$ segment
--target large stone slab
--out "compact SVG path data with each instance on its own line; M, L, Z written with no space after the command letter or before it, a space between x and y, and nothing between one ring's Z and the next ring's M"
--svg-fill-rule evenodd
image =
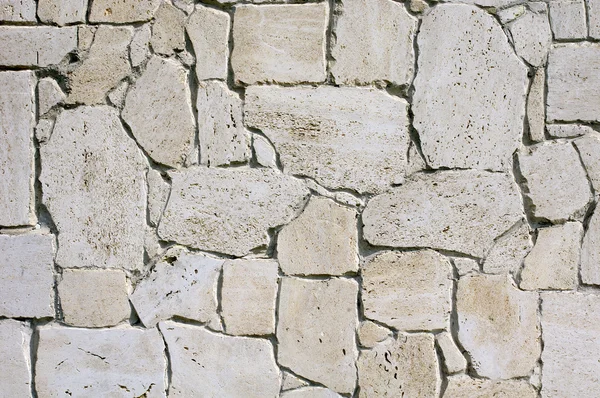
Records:
M449 327L451 307L452 281L452 267L449 261L439 254L431 250L422 250L406 252L384 252L366 261L362 268L362 276L363 280L361 297L365 316L400 330L423 330L444 329Z
M536 293L520 291L512 285L511 278L505 275L467 275L458 280L456 304L458 319L458 337L461 344L471 359L471 364L477 375L493 379L504 379L529 376L539 357L541 349L540 326L538 320L538 297Z
M245 121L247 126L259 129L271 140L280 156L281 163L287 173L309 176L328 188L346 188L361 192L383 191L403 176L406 166L409 141L407 109L408 103L404 100L373 89L323 87L313 88L306 87L294 88L266 87L251 87L246 90Z
M143 243L146 207L145 165L140 151L124 130L116 110L107 106L93 107L80 107L62 112L57 118L51 138L40 147L42 171L40 177L44 203L50 212L58 230L58 251L56 261L62 268L90 267L117 268L132 270L141 268L143 264Z
M364 235L367 241L375 245L399 247L424 247L450 250L481 257L492 245L495 238L499 236L522 218L521 198L516 185L511 178L503 174L472 171L443 171L432 174L418 174L413 176L400 187L389 192L375 197L369 201L363 213Z
M592 216L589 221L588 227L584 237L581 252L581 258L580 269L581 281L586 284L600 285L600 207L597 206Z
M2 176L0 180L0 226L18 226L35 224L35 216L33 212L33 203L34 199L33 180L34 159L33 138L35 123L35 77L32 72L21 71L17 72L0 72L0 137L0 168Z
M191 96L188 81L188 71L175 61L154 56L148 63L145 71L130 89L126 97L125 104L122 114L124 121L129 125L136 140L154 161L173 167L178 167L195 158L191 153L194 149L195 121L192 109Z
M357 355L355 331L358 325L358 317L356 303L358 291L358 285L354 280L334 278L320 281L285 277L281 283L278 313L277 337L278 345L278 363L301 376L319 383L337 392L350 394L354 391L356 380L356 362Z
M160 329L165 339L168 348L172 372L169 396L176 397L191 397L195 396L224 397L272 398L278 397L280 388L280 375L274 356L273 348L269 340L243 337L233 337L213 333L203 328L171 322L160 323Z
M534 398L538 397L538 393L528 382L521 380L488 380L472 378L466 375L456 375L448 378L448 384L444 394L444 398Z
M414 126L419 133L422 151L429 166L433 168L474 168L482 170L503 170L509 167L512 154L520 145L525 109L525 95L528 87L527 68L516 56L500 26L491 15L473 6L456 4L452 5L445 4L435 8L423 18L418 37L418 71L414 83L415 91L412 109L414 113Z
M39 339L35 369L35 386L39 396L134 396L165 397L166 365L164 355L165 346L157 329L147 330L132 328L104 329L97 330L89 329L67 328L53 325L39 327Z
M86 18L88 0L39 0L37 10L37 14L42 22L54 24L61 26L74 23L84 23Z
M91 4L89 16L89 21L93 23L103 22L112 23L128 23L142 21L146 21L152 18L161 3L161 0L136 0L132 1L114 0L89 0Z
M0 21L21 22L36 22L36 4L35 0L0 0Z
M77 47L77 31L75 27L67 27L63 28L39 26L35 27L13 26L0 26L0 47L2 50L0 53L0 65L12 67L15 66L34 66L45 67L52 64L58 64L69 52L74 51Z
M494 245L486 255L483 264L483 271L486 273L507 273L516 274L521 268L524 258L530 251L533 246L530 234L529 225L524 220L516 225L507 233L496 240Z
M30 348L32 331L28 323L8 319L0 320L0 355L3 359L0 363L0 395L7 397L31 397L31 392L32 371L31 366L31 353Z
M230 168L226 169L196 167L170 173L172 180L172 192L158 229L159 235L164 239L205 250L243 256L255 248L268 244L267 229L288 223L302 206L309 191L300 181L269 169Z

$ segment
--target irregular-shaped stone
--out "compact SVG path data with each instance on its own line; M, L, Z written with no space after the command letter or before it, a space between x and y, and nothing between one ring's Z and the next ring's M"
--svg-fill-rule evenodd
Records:
M277 244L278 259L284 274L294 274L309 275L314 274L341 275L345 273L358 271L357 216L356 211L337 204L332 200L319 197L313 197L305 208L300 216L287 225L279 232Z
M412 79L414 68L414 59L413 40L417 26L417 19L411 16L402 4L388 0L357 0L343 3L341 13L336 20L336 37L331 52L335 61L332 65L332 73L337 84L366 84L374 82L391 83L397 85L408 85Z
M146 211L146 185L144 180L145 164L138 148L128 136L120 122L117 109L106 106L80 107L64 111L58 115L51 138L40 147L42 171L40 177L43 195L43 202L50 212L58 232L58 251L56 261L58 265L65 268L95 267L134 270L143 267L143 246Z
M582 39L587 37L587 27L585 5L584 0L554 0L549 2L550 20L553 33L555 40L567 39Z
M342 396L326 388L320 387L314 387L310 387L302 388L291 391L284 392L279 396L282 398L341 398Z
M496 11L496 15L499 19L502 24L506 24L515 20L520 17L524 15L529 10L523 4L519 4L514 6Z
M220 323L217 312L217 285L222 266L224 261L204 256L175 251L169 251L164 255L162 260L156 264L149 275L138 284L130 299L142 323L148 328L154 327L158 322L177 316L208 324L217 330Z
M581 251L581 270L580 268L581 279L584 284L600 285L600 207L596 207L592 216L589 221L589 224L583 240Z
M88 0L39 0L38 3L37 14L42 22L56 24L60 26L80 22L85 22L86 14L87 12Z
M548 14L548 9L546 3L540 2L530 2L527 11L517 19L507 24L506 26L510 32L514 45L516 53L532 66L537 67L542 66L545 62L552 43L552 32L550 26Z
M407 109L407 101L373 89L325 87L289 87L257 86L246 89L245 122L247 126L260 129L274 145L280 156L281 163L287 173L309 176L327 188L346 188L361 192L375 192L387 189L396 178L403 175L406 167L409 139Z
M163 178L160 172L150 168L147 173L148 191L148 214L150 223L155 226L158 225L168 199L170 191L170 186Z
M131 311L127 295L126 274L120 270L73 270L69 269L63 271L61 280L58 286L58 290L64 322L69 325L83 327L104 327L116 325L130 317Z
M465 371L467 367L467 362L461 351L457 346L449 332L445 331L436 335L435 337L437 345L441 351L443 356L445 369L448 374L452 374Z
M414 126L419 133L422 150L428 165L433 168L474 168L482 170L503 170L509 167L512 154L520 145L525 107L525 99L528 83L526 67L516 56L499 24L486 11L467 5L454 4L435 7L431 12L424 16L418 38L418 71L414 83L415 91L412 109L414 113ZM442 69L440 69L440 60L444 60Z
M531 141L536 142L544 141L545 137L545 122L546 118L545 109L545 92L546 72L545 68L539 68L535 71L529 91L527 101L527 117L529 132L529 137Z
M459 276L465 275L471 272L478 272L480 269L478 261L470 258L462 257L457 257L452 260Z
M157 329L146 330L135 328L102 329L98 330L71 328L50 325L39 327L39 339L35 369L35 385L38 395L43 397L68 395L77 396L134 396L165 397L166 364L164 357L164 343Z
M357 334L358 339L361 346L367 348L371 348L375 346L379 342L383 341L392 335L392 331L371 321L367 320L361 323L359 328Z
M210 166L218 166L247 161L250 155L250 138L243 125L242 101L236 93L230 91L225 84L220 82L211 81L199 83L197 99L198 123L200 154L200 163Z
M600 158L598 155L600 152L600 135L595 134L584 137L575 140L574 142L587 173L589 179L596 194L600 193Z
M325 280L310 280L286 277L282 281L279 300L277 333L278 349L278 363L288 368L298 375L317 382L339 393L353 393L357 376L355 363L357 355L355 331L358 325L358 317L356 303L359 285L353 280L336 278Z
M588 180L578 154L574 147L569 143L557 143L545 145L537 145L526 149L518 155L520 170L525 180L527 188L525 195L532 204L531 210L535 218L556 223L574 219L581 219L585 213L592 196Z
M0 21L21 22L36 22L36 4L35 0L0 0Z
M131 73L128 54L128 47L133 35L133 30L127 27L113 27L101 25L95 33L94 39L87 56L79 66L67 74L69 90L67 102L71 104L80 103L89 105L105 103L106 94L122 80Z
M364 398L391 397L437 397L441 384L438 361L434 345L434 338L431 334L417 333L419 334L402 335L379 344L371 350L362 350L357 363L360 389L359 397Z
M525 257L529 252L533 246L530 235L529 225L524 221L512 228L507 234L500 237L496 240L494 245L486 255L483 265L483 272L492 274L507 273L514 274L519 271Z
M273 260L233 260L225 263L223 267L223 278L221 292L221 302L222 314L226 332L235 335L267 335L275 333L275 311L278 288L278 262Z
M126 93L129 86L129 83L125 80L119 83L115 88L108 93L108 99L110 103L114 106L118 108L122 108L124 104L125 98Z
M85 54L89 49L93 43L94 37L98 27L91 25L77 25L77 34L78 50Z
M113 0L89 0L91 3L89 18L89 22L94 23L104 22L111 23L127 23L150 20L158 8L162 1L160 0L137 0L133 1Z
M44 78L39 80L37 87L38 99L38 114L42 115L46 113L54 106L64 101L66 97L62 90L58 84L55 79L49 78Z
M264 167L277 168L277 154L274 148L267 138L257 134L252 134L252 147L258 164Z
M310 4L268 5L263 6L241 5L235 8L233 27L233 35L234 45L231 62L235 79L238 84L254 84L258 82L300 83L305 82L323 82L326 78L326 32L329 18L327 2Z
M52 64L57 64L63 60L68 53L77 49L77 29L74 27L67 27L63 28L38 26L34 27L12 26L0 26L0 47L2 50L0 53L0 65L5 66L34 66L45 67Z
M178 397L204 396L211 397L237 397L260 398L278 397L280 388L280 379L279 370L275 361L272 344L266 339L227 336L213 333L203 328L171 322L164 322L159 325L168 347L172 371L169 396Z
M596 43L575 43L552 47L549 55L547 73L547 121L600 121L600 98L597 94L600 89L600 44Z
M600 384L597 379L600 372L600 326L597 321L600 316L600 296L593 294L569 293L542 293L542 324L544 347L542 354L543 369L541 393L543 397L571 397L592 398L600 395Z
M302 387L309 384L295 375L289 372L283 371L282 374L282 383L281 390L284 391L290 390Z
M535 398L539 396L537 392L528 382L521 380L488 380L472 378L466 375L458 375L456 376L448 377L448 384L444 394L444 398Z
M568 222L562 225L539 229L536 244L525 259L521 277L520 288L524 290L551 289L560 289L564 290L575 289L578 283L578 270L583 232L583 228L580 222Z
M228 74L229 45L230 17L227 13L197 4L195 10L189 17L186 27L187 32L197 57L196 62L196 76L199 81L210 79L226 79Z
M540 328L537 315L538 299L536 293L520 291L512 285L510 277L505 275L467 275L459 280L457 293L458 335L459 341L471 359L471 364L477 375L493 379L500 378L504 379L528 376L538 360L541 351L540 340Z
M595 130L588 126L576 124L549 124L547 126L548 136L555 138L569 138L582 136L588 134L595 134Z
M400 330L424 330L443 329L449 326L451 307L452 281L452 268L450 262L439 254L431 250L420 250L407 252L385 252L370 259L362 266L362 290L361 295L365 316Z
M151 45L156 54L171 55L175 52L183 51L185 48L185 27L186 15L178 8L166 2L162 2L160 6L156 12L154 17L155 21L152 28Z
M149 45L151 37L151 29L149 24L143 25L135 31L133 38L130 44L129 51L130 60L133 67L138 67L148 59L149 55Z
M48 119L40 119L38 123L35 128L35 135L39 143L45 143L50 139L54 124L54 120Z
M34 195L33 183L34 171L34 158L33 137L35 122L35 76L30 72L26 71L0 72L0 136L0 167L2 178L0 178L0 226L14 226L31 225L35 223L35 217L33 209Z
M432 174L417 174L406 181L403 186L396 188L388 193L377 196L369 201L363 213L364 235L367 241L374 245L401 247L429 247L455 251L482 258L495 239L522 218L521 198L516 185L511 178L503 174L472 171L443 171Z
M171 195L157 232L162 238L204 250L219 252L239 256L243 256L255 248L266 245L268 241L267 230L289 222L302 207L309 192L300 181L270 169L229 168L224 169L197 167L170 173L172 184Z
M0 363L0 395L7 397L31 397L31 355L30 348L32 331L28 323L21 322L9 319L0 320L0 355L2 359Z

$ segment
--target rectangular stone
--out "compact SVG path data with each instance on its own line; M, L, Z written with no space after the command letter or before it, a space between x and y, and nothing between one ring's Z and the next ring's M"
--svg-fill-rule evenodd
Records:
M588 32L589 36L595 39L600 39L600 0L587 0L586 5L587 3L588 27Z
M49 65L58 63L70 52L77 48L77 27L68 27L62 28L43 26L33 27L11 26L0 26L0 59L0 65L5 66L35 66L44 67Z
M0 362L0 396L5 397L31 397L31 355L30 351L31 337L32 332L28 323L21 322L9 319L0 320L0 356L2 359Z
M36 22L36 4L35 0L0 0L0 21L21 22Z
M567 39L583 39L587 37L587 28L585 6L584 0L551 0L549 3L550 17L550 21L553 34L555 40Z

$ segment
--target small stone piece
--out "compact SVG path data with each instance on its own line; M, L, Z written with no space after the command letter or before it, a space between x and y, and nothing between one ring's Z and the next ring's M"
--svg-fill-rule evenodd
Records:
M532 203L533 216L538 219L545 220L555 223L559 223L568 220L577 220L583 218L592 196L586 174L576 150L570 143L557 143L545 145L541 144L526 149L518 155L520 169L528 188L525 194Z
M232 163L239 163L247 161L250 156L250 138L243 125L242 101L236 93L230 91L224 83L213 81L199 83L197 99L199 141L200 149L200 163L209 166L217 166L228 165Z
M384 252L367 261L362 267L362 276L363 280L361 297L366 317L383 323L399 330L425 330L442 329L449 326L451 307L452 281L452 268L450 262L439 254L431 250L420 250L408 252Z
M0 21L21 22L36 22L36 4L35 0L0 0Z
M267 335L275 333L275 310L278 287L278 262L273 260L233 260L225 263L223 267L223 279L221 291L221 300L222 314L226 332L233 335Z
M200 249L240 256L246 255L253 249L267 245L268 241L267 229L288 223L303 206L309 192L301 181L284 175L272 169L219 168L196 167L170 173L172 184L171 195L157 232L162 238Z
M283 371L282 386L282 391L292 390L295 389L309 385L308 383L293 374L289 372Z
M148 328L154 327L158 322L177 316L208 324L217 330L220 323L217 312L217 285L222 266L224 261L211 258L199 254L195 255L171 250L163 256L163 260L156 264L149 275L138 284L130 299L139 316L142 323Z
M189 18L186 27L187 32L190 39L196 55L196 74L198 81L210 79L227 79L228 70L230 17L227 13L197 4L195 10Z
M540 340L540 328L537 315L538 299L536 293L520 291L512 285L510 277L505 275L468 275L459 279L457 292L458 334L459 341L471 359L471 364L476 374L483 377L504 379L528 376L538 360L541 351Z
M54 79L50 78L44 78L39 80L37 88L38 96L38 111L39 115L43 115L47 112L54 106L60 103L64 102L66 97L58 84Z
M569 138L582 136L588 134L595 134L595 130L588 126L576 124L548 124L547 128L549 136L556 138Z
M153 169L149 169L147 173L148 191L148 211L150 223L154 226L158 225L168 199L170 191L170 186L163 178L159 172Z
M82 327L104 327L116 325L130 317L131 312L127 294L126 274L120 270L64 270L58 287L58 291L65 324Z
M452 260L459 276L462 276L472 272L478 272L480 269L478 261L469 258L463 257L457 257Z
M512 7L499 10L496 14L500 20L501 24L506 24L513 21L522 16L528 11L526 7L522 4L520 4Z
M410 10L414 13L424 13L425 11L429 9L429 7L428 3L424 0L410 0L409 5Z
M277 249L279 262L284 274L293 275L309 275L313 274L328 275L340 275L350 272L358 272L357 215L356 211L337 204L332 200L313 196L301 215L283 228L278 235Z
M467 361L454 341L451 334L445 331L436 335L436 342L442 353L444 360L444 365L447 373L452 374L465 371L467 367Z
M537 67L542 66L545 62L552 43L552 33L549 22L547 4L542 2L528 3L530 7L524 14L514 21L506 25L511 34L514 44L516 53L532 66Z
M568 39L583 39L587 37L587 26L586 19L585 4L583 0L553 0L549 2L550 16L550 21L555 40Z
M151 29L149 24L146 24L136 30L130 45L129 53L132 66L137 68L138 67L147 60L150 54L149 51L149 45L151 37Z
M466 171L442 171L431 174L416 174L406 181L403 186L394 189L390 192L374 197L369 201L363 214L364 232L365 240L374 245L397 247L421 247L436 248L455 251L481 258L492 245L494 240L522 218L521 197L512 178L500 173L492 173L464 170Z
M154 16L155 20L152 28L151 45L156 54L171 55L175 52L183 51L185 48L185 27L186 15L178 8L166 2L162 2Z
M270 5L259 6L249 5L240 5L235 8L233 32L234 44L231 61L236 83L249 85L262 82L298 83L309 82L323 82L326 78L326 33L328 22L328 7L326 2L312 4Z
M562 225L539 229L538 238L535 245L524 261L524 268L521 274L520 288L524 290L551 289L560 289L564 290L575 289L578 283L578 267L580 258L581 242L583 235L583 228L580 222L569 222Z
M133 134L137 141L151 157L155 161L171 167L179 167L192 157L194 149L195 121L192 110L190 89L188 83L188 72L175 61L154 56L149 62L145 71L129 90L125 100L125 106L122 113L123 119L131 128Z
M280 395L281 398L342 398L342 396L329 389L321 387L307 387L285 392Z
M73 23L81 22L85 22L86 15L88 4L88 0L39 0L37 11L38 16L42 22L56 24L60 26Z
M125 95L126 95L129 84L125 79L115 88L109 92L108 97L109 100L112 105L118 108L122 108L125 100Z
M94 23L104 22L111 23L122 23L120 24L142 21L146 21L151 19L163 0L136 0L132 1L114 0L88 0L92 2L89 18L89 22Z
M0 59L0 65L5 66L34 66L45 67L52 64L59 64L66 55L77 48L77 29L74 27L67 27L63 28L38 26L34 27L10 26L0 26Z
M173 397L236 397L259 398L275 398L279 396L280 384L279 370L276 364L271 343L264 339L241 337L233 337L213 333L203 328L171 322L164 322L159 325L167 344L172 370L171 383L168 394Z
M545 140L545 122L546 118L545 111L545 84L546 80L545 73L545 68L537 68L534 74L527 100L527 118L529 130L529 138L534 142L540 142Z
M336 84L368 84L373 82L390 83L400 86L409 84L413 77L414 61L413 40L417 26L417 19L411 16L402 4L388 0L358 0L343 3L341 14L337 17L336 34L337 39L334 43L331 53L336 62L332 65L332 71Z
M301 376L319 383L337 392L350 394L355 390L356 374L355 360L358 354L355 339L355 331L358 325L357 303L358 285L354 280L335 278L321 281L284 277L282 281L278 310L279 318L277 327L278 355L278 363Z
M419 334L399 335L396 340L392 339L378 345L371 350L362 350L357 363L360 389L359 398L396 397L437 397L441 386L441 382L437 357L434 345L434 338L431 334L417 333Z
M519 380L491 380L475 379L466 375L448 376L448 384L444 394L444 398L538 398L538 393L530 384L525 381Z
M584 284L600 285L600 207L597 206L589 222L588 228L585 234L581 251L581 267L580 271L581 275L581 279Z
M372 348L378 343L383 341L392 335L392 331L371 321L367 320L361 323L357 334L359 342L362 347L368 348Z
M600 152L600 135L594 134L575 140L574 143L577 149L592 185L596 195L600 192L600 158L598 155Z
M7 397L31 397L31 355L30 348L32 331L28 323L20 322L9 319L0 320L0 356L2 360L0 363L0 395Z
M76 396L123 396L126 391L129 396L165 397L166 366L163 341L157 329L146 330L135 328L127 328L92 330L88 329L68 328L51 325L39 327L39 340L35 370L35 385L38 395L43 397L71 395Z
M54 120L48 119L40 119L40 120L35 128L35 135L37 139L40 144L46 143L50 139L54 124Z
M83 53L87 53L93 42L95 34L97 30L98 26L88 25L77 25L77 32L78 50Z
M252 144L257 163L262 166L277 169L277 155L275 150L272 144L264 137L257 134L253 134L252 139Z
M506 234L497 239L494 245L487 254L483 263L483 272L492 274L509 273L514 274L519 271L525 257L529 252L533 246L530 235L529 225L523 221Z

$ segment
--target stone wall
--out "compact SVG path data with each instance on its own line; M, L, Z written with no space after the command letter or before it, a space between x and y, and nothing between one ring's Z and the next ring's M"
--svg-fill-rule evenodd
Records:
M600 397L600 215L595 210L600 183L600 0L468 0L438 3L432 0L205 0L0 0L0 397L254 397L311 398L342 397L467 398Z

